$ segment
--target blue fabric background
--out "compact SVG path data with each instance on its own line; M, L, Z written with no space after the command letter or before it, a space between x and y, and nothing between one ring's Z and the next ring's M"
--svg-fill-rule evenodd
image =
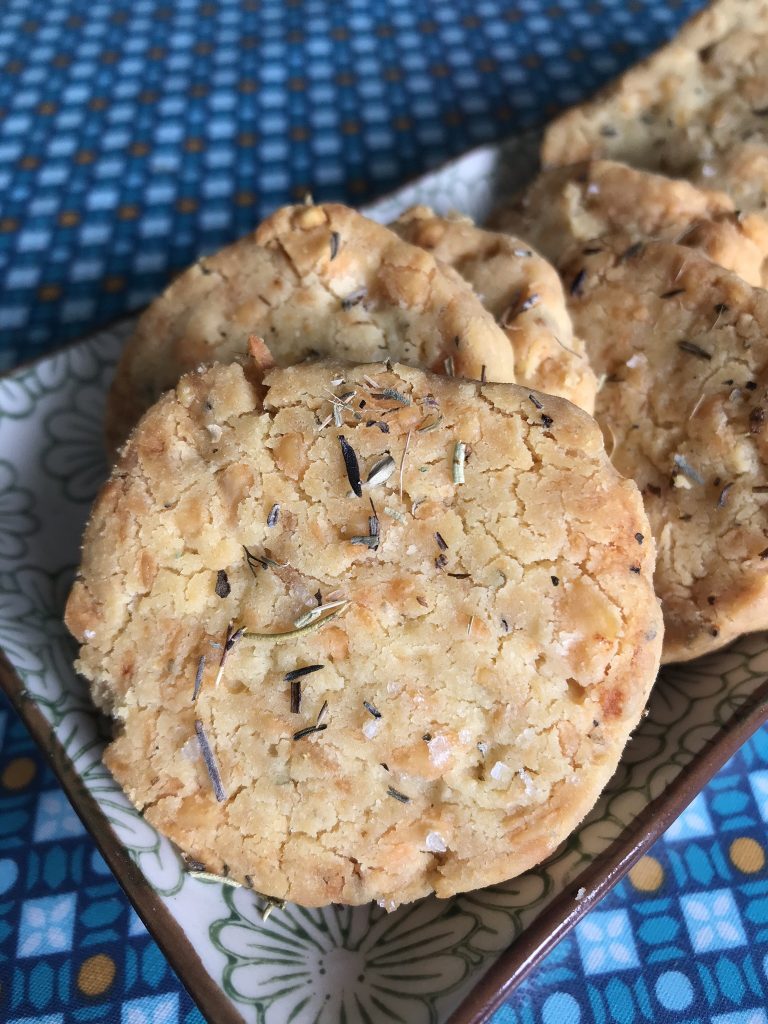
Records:
M196 257L245 232L274 207L311 191L317 199L340 198L358 204L472 146L530 127L583 96L664 40L701 3L609 0L439 2L435 0L289 0L88 2L77 0L4 0L0 6L0 366L11 367L151 300L169 277ZM495 1017L495 1024L563 1024L646 1021L711 1024L768 1024L768 732L748 743L625 881L563 942ZM136 917L16 716L0 698L0 1021L12 1024L66 1024L89 1021L129 1024L197 1024L201 1016Z

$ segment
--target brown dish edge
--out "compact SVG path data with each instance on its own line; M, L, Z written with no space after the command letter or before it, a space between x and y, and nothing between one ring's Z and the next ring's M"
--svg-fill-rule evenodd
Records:
M615 841L563 890L499 957L451 1015L444 1024L483 1024L534 968L603 896L607 894L663 833L728 760L768 719L768 678L737 709L734 714L667 786L663 793L649 803ZM583 888L585 892L582 900L576 900L575 894Z

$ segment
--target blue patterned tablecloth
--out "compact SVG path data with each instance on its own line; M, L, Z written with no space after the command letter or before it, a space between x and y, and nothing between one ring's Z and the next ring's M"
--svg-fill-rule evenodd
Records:
M271 208L305 194L360 203L478 143L502 138L579 99L662 41L701 3L645 0L474 0L218 0L132 0L3 0L0 4L0 366L10 367L141 305L191 259L243 233ZM644 1021L713 1024L768 1024L768 731L748 743L630 874L546 960L494 1018L494 1024L564 1024ZM137 918L20 722L0 698L0 1021L10 1024L102 1024L197 1024L202 1017Z

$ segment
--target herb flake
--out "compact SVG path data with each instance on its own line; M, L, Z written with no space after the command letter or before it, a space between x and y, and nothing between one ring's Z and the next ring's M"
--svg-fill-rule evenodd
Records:
M216 800L222 803L226 798L225 792L216 760L207 738L203 724L201 720L195 719L195 731L197 736L199 747L209 775Z
M339 440L347 474L350 485L353 491L358 497L362 497L362 485L360 475L358 460L353 448L347 441L344 435L338 435Z

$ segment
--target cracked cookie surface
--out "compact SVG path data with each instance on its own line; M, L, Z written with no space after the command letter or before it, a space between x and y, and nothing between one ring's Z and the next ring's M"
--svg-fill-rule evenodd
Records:
M692 250L664 243L649 243L612 256L605 250L593 256L580 255L565 272L569 279L581 274L582 288L570 305L576 327L583 332L594 368L606 378L597 396L596 415L607 434L613 464L641 487L658 548L656 583L665 617L664 661L685 660L721 647L742 633L768 628L768 292L752 287Z
M643 171L611 160L593 160L542 171L523 193L494 212L491 226L528 240L557 267L578 246L589 248L600 244L600 239L609 235L614 248L645 240L668 241L700 249L708 258L743 277L748 283L763 286L768 282L768 220L761 214L745 215L736 211L733 202L725 193L702 189L689 182Z
M554 268L525 242L507 235L481 229L466 217L437 217L429 207L410 208L390 227L407 241L426 249L441 262L454 268L472 287L508 338L514 353L516 383L565 398L591 413L594 408L596 379L587 359L583 341L574 337L561 283Z
M673 40L598 93L592 101L569 110L549 126L543 139L542 160L545 166L565 164L593 157L613 158L649 170L687 178L704 187L722 189L732 196L739 210L765 210L768 199L768 1L764 0L717 0L685 24Z
M90 681L95 699L118 723L105 762L146 818L212 871L228 873L264 893L309 904L411 901L434 890L441 896L511 878L546 857L585 815L615 768L628 735L638 722L658 667L662 622L652 583L654 548L638 489L610 466L596 422L563 400L517 387L450 379L407 367L318 363L271 371L261 386L238 363L188 374L141 419L97 501L85 534L82 567L68 602L67 623L81 644L78 668ZM262 636L231 641L219 684L215 685L231 624ZM196 729L202 729L215 769L207 768Z
M246 355L250 335L260 336L277 365L288 365L319 354L365 362L389 358L443 372L449 358L455 375L479 379L484 366L488 381L514 381L514 359L507 338L471 290L458 276L438 266L431 255L405 242L384 227L339 204L283 207L265 221L254 233L187 269L143 314L121 357L108 401L106 430L109 446L116 449L145 410L184 373L203 363L228 362Z

